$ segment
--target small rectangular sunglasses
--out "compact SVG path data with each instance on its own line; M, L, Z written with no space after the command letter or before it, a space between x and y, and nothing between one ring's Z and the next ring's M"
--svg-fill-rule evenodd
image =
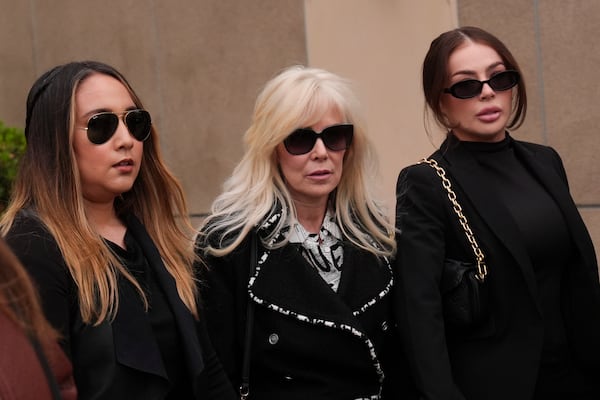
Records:
M504 91L513 88L520 81L520 76L518 72L514 70L507 70L498 73L485 81L481 81L474 79L463 80L454 84L448 88L443 89L445 93L449 93L453 96L460 99L468 99L480 95L483 89L483 85L487 83L494 91Z
M329 150L336 151L340 151L348 149L351 144L353 136L354 128L353 124L340 124L330 126L324 129L319 133L309 128L301 128L297 129L284 139L284 145L289 154L296 155L301 155L310 152L313 148L318 138L321 138L324 144Z
M108 141L115 133L119 123L120 116L131 134L137 141L144 141L149 137L152 123L150 114L146 110L138 109L126 111L122 113L106 112L102 112L91 116L88 121L87 127L81 128L87 131L88 139L94 144L100 145Z

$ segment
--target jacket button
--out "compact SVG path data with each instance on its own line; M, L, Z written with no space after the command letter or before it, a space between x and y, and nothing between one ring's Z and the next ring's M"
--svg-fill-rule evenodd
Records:
M383 321L385 322L382 322L381 326L381 330L385 332L386 331L387 331L389 327L387 321Z
M269 336L268 340L271 345L275 345L279 340L279 336L275 333L273 333Z

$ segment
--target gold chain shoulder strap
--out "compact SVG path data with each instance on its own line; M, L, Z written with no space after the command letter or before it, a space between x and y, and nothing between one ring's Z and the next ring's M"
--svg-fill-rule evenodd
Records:
M447 192L448 197L453 206L454 211L457 215L460 223L470 244L477 261L477 267L478 273L474 276L482 282L485 280L488 272L484 259L484 255L480 248L468 223L467 219L463 213L461 205L458 203L456 194L452 189L451 182L446 176L445 170L433 159L423 159L418 163L425 163L434 169L442 181L442 185Z

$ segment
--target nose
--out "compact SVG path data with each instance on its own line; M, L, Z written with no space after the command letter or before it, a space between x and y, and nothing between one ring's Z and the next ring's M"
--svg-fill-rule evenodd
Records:
M480 96L483 98L492 97L490 96L495 96L495 92L493 88L489 85L489 82L484 82L486 83L483 83L481 94Z
M311 153L315 158L326 157L327 155L327 148L324 143L322 139L323 138L318 137L316 140L312 150Z
M123 118L119 118L119 122L115 132L114 137L116 142L119 147L131 147L133 144L135 139L124 122Z

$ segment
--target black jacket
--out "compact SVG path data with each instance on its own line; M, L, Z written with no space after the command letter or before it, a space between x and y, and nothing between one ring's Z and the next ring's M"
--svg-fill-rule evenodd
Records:
M202 292L205 297L205 312L210 335L220 359L235 385L239 385L240 379L247 304L250 297L255 307L254 328L252 333L250 379L250 399L301 399L322 400L378 398L383 384L384 398L400 399L399 392L406 390L407 371L401 369L405 359L399 356L399 341L393 326L390 290L393 284L392 272L388 261L356 248L348 242L344 242L344 259L340 284L336 294L292 244L268 251L259 240L257 255L259 260L257 269L249 283L250 254L250 240L247 236L234 252L224 257L208 257Z
M477 159L451 136L432 156L445 169L451 180L459 202L486 257L491 288L491 316L482 326L467 332L453 332L445 329L442 313L439 285L444 258L473 262L474 257L463 230L435 171L426 164L413 165L400 172L397 188L397 225L399 229L397 267L399 282L396 297L399 312L398 316L416 383L425 399L433 400L476 399L531 399L535 386L542 348L544 331L534 271L517 227L507 208L495 194L493 184L482 177ZM592 374L597 373L600 364L600 288L594 249L589 235L568 190L567 179L560 157L549 147L514 140L514 153L554 199L562 213L575 248L563 281L562 310L571 349L578 367Z
M8 243L32 276L39 289L44 310L49 320L61 333L66 353L70 356L80 399L163 399L169 386L158 345L138 294L131 285L120 285L119 306L114 322L105 321L96 327L83 323L79 312L76 286L65 264L55 240L30 210L20 214L6 238ZM179 298L174 280L165 268L157 249L139 220L132 216L127 220L127 227L139 244L149 264L154 270L176 320L186 358L180 362L187 364L196 399L235 399L235 394L215 355L203 324L197 322Z

